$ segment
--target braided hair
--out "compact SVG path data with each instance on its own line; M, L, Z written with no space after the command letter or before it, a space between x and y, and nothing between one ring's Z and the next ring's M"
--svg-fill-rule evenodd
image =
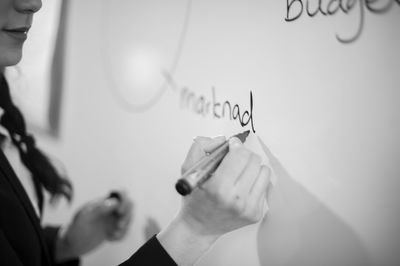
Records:
M13 143L18 150L21 160L30 172L32 175L39 203L39 207L42 212L43 205L43 188L50 193L52 198L62 196L71 202L72 196L72 186L69 180L65 177L61 175L51 163L45 154L42 153L36 146L34 137L26 132L26 124L23 116L20 110L13 104L10 93L9 87L3 73L0 73L0 106L4 111L4 112L0 120L0 124L8 131Z

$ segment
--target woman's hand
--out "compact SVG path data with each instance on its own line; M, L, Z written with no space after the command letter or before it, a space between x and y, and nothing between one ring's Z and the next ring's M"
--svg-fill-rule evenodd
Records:
M60 230L58 240L56 246L56 261L60 262L69 259L78 257L94 249L107 240L112 241L119 240L123 238L128 230L132 216L132 202L125 193L119 192L119 197L110 197L87 203L75 215L71 222L65 227Z
M255 223L262 218L266 199L267 188L270 181L270 169L262 165L260 157L243 146L238 138L230 138L229 143L229 151L211 178L190 194L182 199L182 206L176 217L170 225L156 237L178 265L192 265L221 235L244 226ZM192 146L182 167L182 173L205 155L211 152L225 141L225 137L218 137L213 139L202 137L197 137Z
M229 140L229 152L219 166L211 178L189 196L183 198L183 204L180 215L188 221L192 227L199 231L203 235L213 235L217 237L221 235L244 226L257 222L262 218L266 196L267 187L269 183L269 179L270 169L265 166L261 165L261 158L243 146L239 139L233 138ZM214 148L212 144L220 145L217 143L224 140L220 138L212 140L205 138L197 138L194 146L196 150L200 149L210 153ZM183 165L184 170L188 168L193 164L195 160L189 159Z

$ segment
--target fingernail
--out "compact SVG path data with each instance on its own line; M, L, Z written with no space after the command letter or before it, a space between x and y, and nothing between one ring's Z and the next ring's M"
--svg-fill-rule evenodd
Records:
M241 141L236 137L233 137L229 139L229 143L231 147L238 147L242 145Z

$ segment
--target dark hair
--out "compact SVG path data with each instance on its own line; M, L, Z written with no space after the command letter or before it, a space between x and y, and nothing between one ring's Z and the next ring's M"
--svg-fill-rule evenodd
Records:
M0 124L7 129L14 145L17 147L22 163L28 168L32 175L38 197L40 210L42 210L43 204L43 188L49 192L52 198L60 196L64 196L69 201L71 201L73 189L70 181L59 173L49 160L36 146L34 137L26 132L26 126L24 118L20 110L13 104L10 93L9 87L3 73L0 73L0 107L5 111L0 120Z

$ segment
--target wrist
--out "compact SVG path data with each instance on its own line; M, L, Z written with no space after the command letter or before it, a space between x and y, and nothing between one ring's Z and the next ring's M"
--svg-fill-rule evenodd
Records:
M179 213L171 223L157 235L157 238L163 247L178 265L193 265L201 256L205 254L208 250L216 241L220 235L209 234L205 232L199 222L196 221Z
M56 241L55 250L55 261L58 262L62 262L69 259L77 257L74 253L70 242L66 236L66 229L65 227L61 227L58 233Z

